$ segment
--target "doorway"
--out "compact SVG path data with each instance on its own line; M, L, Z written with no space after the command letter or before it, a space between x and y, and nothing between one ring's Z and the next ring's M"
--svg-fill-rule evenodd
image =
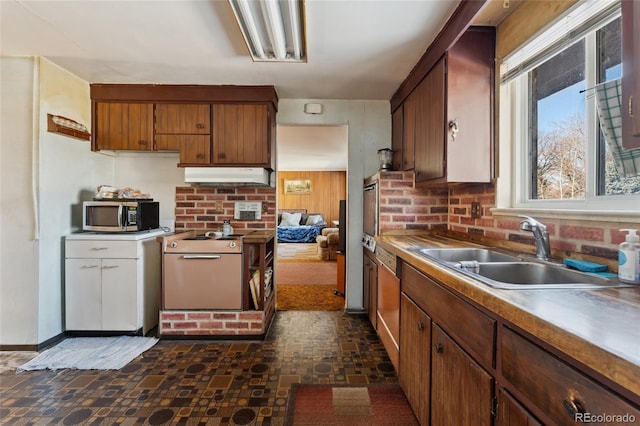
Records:
M335 292L338 281L338 264L335 251L339 232L340 200L346 200L348 152L348 125L313 126L309 125L278 125L277 130L276 152L277 156L277 183L276 208L278 215L278 231L280 238L277 249L278 310L342 310L345 306L344 296ZM284 212L288 218L297 213L303 223L298 223L291 229L281 222ZM314 225L312 221L321 216L321 221Z

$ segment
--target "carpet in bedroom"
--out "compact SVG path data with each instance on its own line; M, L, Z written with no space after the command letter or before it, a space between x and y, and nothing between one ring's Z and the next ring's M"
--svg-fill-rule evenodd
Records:
M335 311L344 309L345 301L344 297L338 296L333 293L336 288L336 282L337 266L336 262L314 262L283 263L277 262L277 310L325 311Z

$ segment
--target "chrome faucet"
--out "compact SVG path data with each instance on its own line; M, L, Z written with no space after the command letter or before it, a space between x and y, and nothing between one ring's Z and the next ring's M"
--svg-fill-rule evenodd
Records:
M536 245L536 258L544 260L549 260L550 256L550 247L549 234L546 226L530 216L518 216L525 219L520 224L520 230L532 232L534 236Z

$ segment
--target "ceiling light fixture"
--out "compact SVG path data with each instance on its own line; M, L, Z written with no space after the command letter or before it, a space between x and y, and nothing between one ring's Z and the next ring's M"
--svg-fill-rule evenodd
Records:
M254 61L291 62L306 62L306 52L304 14L304 0L228 0L231 6L251 55Z

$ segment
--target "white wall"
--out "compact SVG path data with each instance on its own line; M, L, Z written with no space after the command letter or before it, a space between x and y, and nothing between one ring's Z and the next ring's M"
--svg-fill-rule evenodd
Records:
M39 178L38 192L39 262L39 321L38 344L64 331L64 259L63 236L78 230L81 225L81 202L94 191L96 182L113 179L113 162L111 158L91 153L89 142L47 131L47 114L60 115L73 119L91 128L91 109L88 83L54 64L42 58L37 61L39 65L38 97L40 102L37 114L39 129L38 151L36 155Z
M64 332L64 259L63 236L81 230L81 203L92 198L98 185L105 184L136 187L150 194L161 203L161 218L173 220L175 205L175 187L183 183L183 170L177 168L178 154L137 154L117 155L91 152L90 143L47 131L47 113L68 117L91 127L89 84L43 58L1 58L0 165L0 344L13 346L22 345L30 346L42 343Z
M391 147L391 118L389 101L355 101L339 100L279 99L277 121L279 125L348 125L347 209L348 218L347 255L347 271L346 298L348 310L363 310L363 286L362 279L363 255L361 242L362 232L362 190L364 178L376 173L379 165L376 150ZM322 103L324 112L318 115L304 114L305 103Z
M34 138L33 121L34 112L33 85L36 66L33 58L0 58L0 155L0 343L5 344L31 342L37 341L38 331L38 241L34 239L34 204L32 198L32 146Z
M115 167L115 181L111 183L119 188L128 187L133 187L149 194L154 200L160 202L160 216L161 224L169 222L173 223L175 219L175 186L184 186L184 168L178 168L179 158L179 153L132 153L120 152L116 158Z

